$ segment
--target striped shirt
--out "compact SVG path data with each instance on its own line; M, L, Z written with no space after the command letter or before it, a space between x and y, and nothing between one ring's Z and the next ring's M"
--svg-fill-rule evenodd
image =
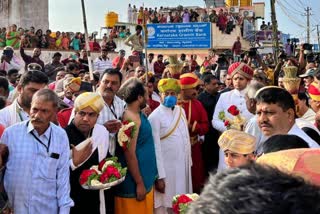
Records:
M100 75L107 69L109 68L113 68L112 65L112 61L108 58L107 57L105 61L102 57L98 57L98 59L97 57L93 64L94 70L95 71L99 71Z
M51 123L45 133L39 136L31 123L29 120L14 125L6 129L0 141L7 145L10 153L4 178L4 185L8 195L9 201L14 210L14 213L18 214L33 213L31 214L44 213L61 213L59 214L69 213L70 209L73 205L73 201L70 197L69 170L69 155L70 157L68 137L63 129Z

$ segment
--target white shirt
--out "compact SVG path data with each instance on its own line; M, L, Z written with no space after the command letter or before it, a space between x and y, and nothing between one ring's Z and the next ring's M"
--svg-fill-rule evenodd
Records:
M153 92L151 97L153 101L154 100L160 103L162 103L160 95L158 94L154 91Z
M147 63L148 67L148 71L152 72L154 75L154 63L152 60L151 64L148 59Z
M28 113L23 110L22 107L18 104L17 99L15 99L12 104L8 106L1 110L0 111L0 124L2 124L6 128L19 122L21 122L29 119L29 117Z
M315 124L315 118L316 114L310 107L307 111L301 118L306 120L313 124Z
M109 58L105 58L107 59L105 60L100 57L99 57L95 59L93 67L94 67L94 71L99 71L100 75L102 75L102 74L105 70L109 68L113 68L112 66L112 62Z
M111 120L121 120L125 107L126 103L122 100L119 97L115 96L113 102L111 106L105 103L105 104L99 115L97 122L97 123L102 125L108 121ZM115 134L113 133L109 133L109 145L110 143L109 150L110 154L114 155L116 143Z
M221 132L225 131L227 130L225 126L223 121L219 119L219 114L220 112L224 112L226 117L228 118L232 118L235 116L233 116L229 113L227 111L230 106L234 105L239 109L240 113L240 115L246 119L247 121L254 116L254 115L249 112L247 108L245 99L246 89L245 89L241 91L235 89L228 92L222 93L216 105L215 110L213 115L212 124L214 128Z
M300 128L298 126L296 122L289 131L288 134L295 135L301 138L306 141L310 148L320 148L320 146L312 139Z

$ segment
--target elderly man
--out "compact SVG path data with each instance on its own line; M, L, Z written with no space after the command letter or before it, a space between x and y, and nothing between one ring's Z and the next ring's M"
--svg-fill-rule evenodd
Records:
M181 107L177 106L177 97L180 90L180 86L178 80L174 79L163 79L159 81L158 86L163 101L161 105L148 117L151 124L154 142L155 142L157 165L159 176L155 184L155 203L154 205L156 214L171 213L172 199L175 195L180 194L192 193L191 168L191 151L188 127L184 110Z
M192 153L192 178L193 188L194 192L199 193L204 184L205 180L205 173L201 142L204 135L208 132L209 128L209 124L207 115L206 111L201 102L197 100L199 80L195 74L191 73L187 73L180 76L181 93L181 105L186 113L186 118L188 122L188 126L190 137Z
M28 213L69 213L70 209L74 204L70 197L69 170L69 159L70 155L68 138L64 130L50 122L51 118L56 114L59 99L55 93L49 89L42 89L33 96L30 111L30 120L25 121L14 125L6 129L0 141L8 146L10 153L7 164L4 180L4 185L8 195L10 203L15 213L19 214Z
M73 153L81 153L74 147L82 144L86 147L80 155L74 156L72 161L70 162L72 171L70 175L71 193L71 197L74 201L75 205L71 210L71 213L106 213L104 191L95 191L83 189L79 183L79 177L83 170L88 169L93 165L98 165L100 161L106 158L109 144L109 137L108 133L103 126L96 123L100 112L104 106L104 102L102 98L99 94L91 92L85 92L77 97L74 104L74 118L70 124L64 129L66 130Z
M42 69L43 73L45 71L44 68L45 67L44 63L40 58L41 53L41 49L37 48L36 47L33 51L33 55L31 56L27 55L25 52L23 47L21 45L20 48L20 54L22 58L25 63L25 70L29 70L27 68L29 64L34 63L36 63L40 65Z
M32 98L35 92L45 87L48 83L48 78L43 72L39 71L29 71L24 73L21 78L19 83L16 89L19 95L13 102L10 106L8 106L0 111L0 122L3 126L8 127L14 124L28 119L30 111L31 103Z
M257 104L256 105L257 120L260 129L265 136L268 137L278 134L291 134L296 135L300 137L307 142L310 148L319 148L319 145L297 126L295 118L296 114L295 103L293 98L289 92L283 89L273 86L265 87L259 90L256 95L255 99Z
M226 131L220 136L220 137L218 141L219 147L223 150L224 154L225 162L226 163L228 168L233 168L242 166L250 163L255 160L255 153L254 155L255 150L256 138L253 136L241 131L231 129Z

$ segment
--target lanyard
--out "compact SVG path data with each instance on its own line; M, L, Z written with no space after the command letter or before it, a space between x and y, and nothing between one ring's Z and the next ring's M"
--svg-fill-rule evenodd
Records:
M36 140L46 148L48 154L49 152L49 151L51 140L52 132L51 130L50 135L48 142L48 146L44 143L32 132L29 133L34 137L35 141ZM28 123L29 123L28 121L27 125L28 127Z
M112 102L111 107L107 104L104 105L107 105L110 110L112 114L115 118L116 119L118 119L117 114L115 112L115 108L113 103Z

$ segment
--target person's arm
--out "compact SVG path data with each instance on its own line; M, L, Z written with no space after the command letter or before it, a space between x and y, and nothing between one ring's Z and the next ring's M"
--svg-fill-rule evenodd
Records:
M304 54L303 44L302 46L301 44L299 55L299 63L298 61L299 65L299 71L303 71L305 69L306 65ZM300 72L299 73L300 75Z
M209 130L209 125L207 113L200 101L199 100L199 105L197 105L197 107L196 111L199 112L200 115L200 119L196 121L195 122L192 127L192 133L195 133L202 136L203 135L205 135Z
M140 201L144 200L147 192L145 187L144 182L139 169L138 161L136 155L136 148L138 135L141 122L140 118L132 115L128 116L128 115L127 111L124 115L124 120L128 120L129 118L134 122L135 122L136 127L136 131L135 136L131 139L130 143L130 147L124 151L125 158L128 166L128 169L133 179L136 184L136 198L139 202Z
M70 197L70 182L69 177L70 179L69 160L70 154L68 137L66 133L64 132L60 139L62 140L58 143L63 145L61 146L63 147L60 151L60 156L58 160L59 161L57 171L57 197L59 210L59 214L69 214L70 210L70 209L74 204L71 198Z
M164 180L166 176L165 170L164 167L164 162L163 160L160 136L160 121L153 112L151 114L148 118L152 128L152 133L154 141L155 147L156 158L158 173L159 176L156 182L155 188L160 192L163 193L165 192L165 185Z
M134 35L130 35L124 42L124 44L130 47L134 47L133 46L130 42L132 40L132 36Z
M224 112L223 105L222 101L223 103L224 95L226 93L222 93L224 94L221 94L216 105L216 107L213 115L212 124L213 128L214 128L222 133L223 132L227 130L225 126L223 121L219 119L219 114L220 112Z
M31 60L32 57L26 54L25 53L24 49L20 44L20 54L24 62L27 63Z

